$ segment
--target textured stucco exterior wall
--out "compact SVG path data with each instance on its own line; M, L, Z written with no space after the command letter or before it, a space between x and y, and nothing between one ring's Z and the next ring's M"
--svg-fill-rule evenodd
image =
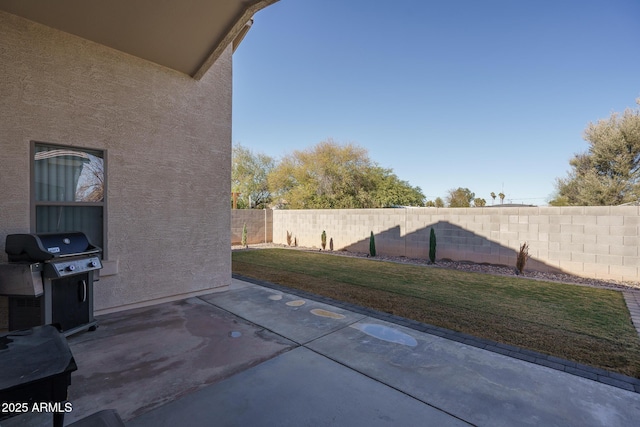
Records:
M107 258L102 276L95 288L95 309L104 311L224 287L230 283L230 214L229 209L231 140L232 52L230 46L200 81L186 75L0 11L0 241L4 242L5 234L30 231L29 148L32 140L107 151ZM7 260L1 250L0 262Z
M247 244L253 244L271 242L273 241L273 211L269 209L262 210L250 209L231 209L231 244L237 245L241 244L243 227L246 223L247 229Z
M437 239L437 258L501 264L515 266L516 255L522 243L528 242L530 258L526 269L542 271L560 271L587 277L634 281L640 280L640 262L638 246L640 242L640 207L634 206L614 207L543 207L443 208L336 210L274 210L273 243L286 244L286 231L293 234L300 246L320 247L320 237L323 230L334 240L334 250L346 249L350 251L369 252L369 234L374 231L377 252L381 254L422 258L428 258L430 227L434 228Z

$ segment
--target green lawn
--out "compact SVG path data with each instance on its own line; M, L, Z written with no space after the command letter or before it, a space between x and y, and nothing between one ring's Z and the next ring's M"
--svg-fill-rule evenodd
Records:
M284 249L234 251L232 257L232 272L307 291L480 337L525 348L640 378L640 339L632 324L622 293L615 291L527 279L465 272L425 266L410 265Z

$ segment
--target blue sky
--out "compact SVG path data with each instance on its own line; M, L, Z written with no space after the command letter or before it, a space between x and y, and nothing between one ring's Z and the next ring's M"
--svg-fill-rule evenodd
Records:
M545 205L554 191L556 178L566 176L573 154L588 149L582 135L587 124L636 106L635 99L640 97L640 0L397 0L390 2L355 0L282 0L256 14L254 25L234 55L233 142L277 159L330 138L339 143L354 143L367 149L371 160L394 171L399 178L421 188L428 199L445 198L450 188L466 187L491 204L490 192L505 192L505 202Z

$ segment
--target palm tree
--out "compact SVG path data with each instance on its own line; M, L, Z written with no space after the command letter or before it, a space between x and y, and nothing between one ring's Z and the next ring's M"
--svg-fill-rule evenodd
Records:
M498 195L501 201L501 204L503 204L503 201L505 197L505 194L501 192L502 193L498 193L500 194Z
M491 192L490 196L492 197L493 201L492 200L492 204L493 206L496 196L495 192Z

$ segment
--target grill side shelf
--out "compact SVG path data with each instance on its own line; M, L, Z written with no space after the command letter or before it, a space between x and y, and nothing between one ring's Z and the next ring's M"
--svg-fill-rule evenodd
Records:
M41 296L43 293L43 284L42 277L43 263L4 263L0 265L0 295L9 296Z

